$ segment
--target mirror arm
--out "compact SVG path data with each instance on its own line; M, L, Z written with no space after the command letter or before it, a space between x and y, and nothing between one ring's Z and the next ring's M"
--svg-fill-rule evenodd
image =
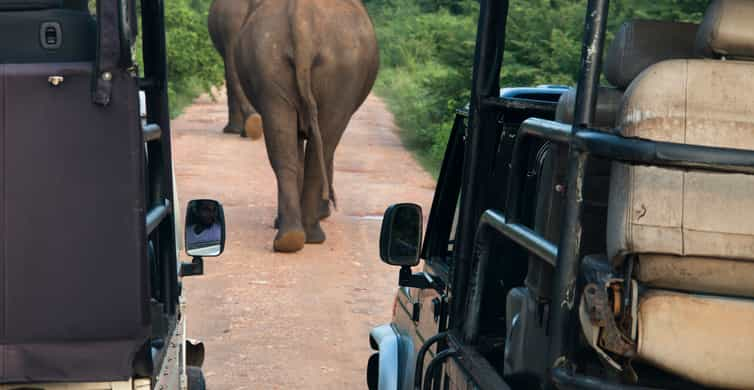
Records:
M410 266L404 266L400 268L399 279L399 286L423 289L427 289L431 288L436 290L440 294L444 294L445 285L441 280L433 278L432 276L424 272L421 272L414 274Z
M204 274L203 269L203 261L202 257L194 257L190 263L185 262L181 262L180 273L180 277L193 276L199 276Z

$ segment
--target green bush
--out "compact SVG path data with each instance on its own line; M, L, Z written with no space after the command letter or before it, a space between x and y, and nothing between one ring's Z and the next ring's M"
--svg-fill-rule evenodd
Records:
M479 4L477 0L365 0L375 25L381 52L381 68L376 88L376 93L385 98L401 129L403 138L407 145L415 150L419 159L429 171L435 173L440 165L449 134L455 109L465 106L468 102ZM501 86L528 86L540 84L560 84L573 85L578 75L586 0L512 0L509 12L506 48L501 78ZM698 21L708 0L626 0L612 3L608 39L612 40L612 34L624 20L634 18Z
M200 94L209 91L212 86L220 85L224 80L224 69L222 60L214 48L210 39L207 27L207 16L211 0L172 0L165 3L165 22L167 46L168 74L168 91L172 118L176 116ZM142 43L138 38L135 49L137 58L141 63Z
M172 0L166 3L165 16L167 43L169 90L172 114L176 115L200 93L207 91L213 86L222 83L224 79L224 70L222 60L214 48L210 39L207 27L207 17L210 1L206 0Z

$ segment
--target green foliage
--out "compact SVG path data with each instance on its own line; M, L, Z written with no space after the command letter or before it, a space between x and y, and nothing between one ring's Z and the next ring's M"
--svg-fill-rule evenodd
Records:
M169 91L172 113L176 114L198 94L209 90L211 86L221 84L224 79L224 70L222 61L212 45L207 28L207 14L211 0L172 0L166 4L165 14L166 32L167 38Z
M374 20L381 51L381 68L376 87L378 94L385 97L403 132L404 141L418 152L419 158L430 171L436 171L442 158L452 124L454 110L465 105L468 100L472 65L478 4L473 1L431 0L371 0L366 3Z
M465 106L468 101L479 4L477 0L365 0L366 4L375 23L381 54L381 69L376 88L377 93L385 97L402 130L405 142L417 151L419 158L431 172L436 172L440 164L450 130L455 109ZM512 0L509 12L506 48L501 79L502 86L528 86L542 84L560 84L573 85L578 75L586 0ZM696 21L700 19L708 0L626 0L611 2L608 42L623 21L633 18Z
M224 80L224 68L222 60L215 50L208 33L207 24L207 15L212 0L172 0L165 5L165 22L167 46L168 70L168 90L171 112L171 116L175 117L201 93L209 91L211 87L221 84ZM134 50L138 62L142 63L142 44L141 37L137 40Z

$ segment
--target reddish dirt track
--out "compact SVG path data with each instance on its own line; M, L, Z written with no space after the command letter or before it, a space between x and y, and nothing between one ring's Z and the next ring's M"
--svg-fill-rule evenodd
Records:
M415 202L421 204L428 215L435 182L401 145L391 116L381 100L371 95L354 117L336 153L334 179L339 209L322 224L329 238L323 245L310 245L297 254L281 254L272 252L273 222L276 211L276 183L267 158L263 140L255 141L220 133L227 120L224 97L220 95L214 100L206 96L199 99L173 122L173 142L176 178L180 201L198 198L213 198L223 202L227 224L226 252L220 257L205 259L205 276L186 279L184 288L188 302L188 336L205 341L207 352L204 368L209 390L270 389L366 389L365 368L369 355L368 334L371 327L389 321L397 285L398 269L381 264L378 255L378 240L382 213L388 205L398 202Z

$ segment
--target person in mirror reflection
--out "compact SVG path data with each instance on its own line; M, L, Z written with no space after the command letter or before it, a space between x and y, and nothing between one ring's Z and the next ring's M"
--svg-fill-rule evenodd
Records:
M220 224L218 220L217 205L215 202L207 201L199 201L195 210L195 214L198 222L190 226L188 230L188 246L192 248L202 247L210 245L216 245L220 243L222 231Z
M397 211L393 224L394 228L394 242L391 251L391 255L395 258L411 258L416 256L418 252L419 230L418 222L420 221L420 217L416 210L408 207L404 207Z

